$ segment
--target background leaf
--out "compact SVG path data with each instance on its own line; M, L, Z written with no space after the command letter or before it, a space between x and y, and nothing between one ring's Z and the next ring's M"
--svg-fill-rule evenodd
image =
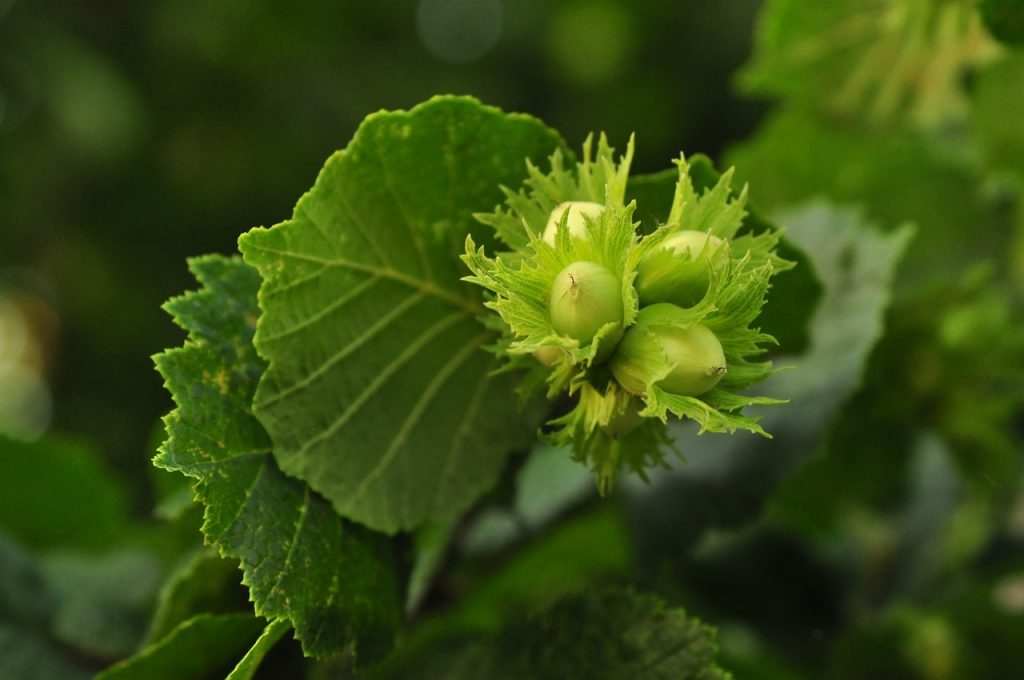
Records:
M139 654L109 668L97 676L95 680L133 680L143 678L147 680L174 680L224 677L224 671L233 667L237 659L242 658L246 650L259 636L264 623L250 614L235 613L218 615L202 614L182 623L163 639L149 646Z
M197 552L174 572L162 586L147 636L147 642L154 642L165 636L176 626L199 613L228 613L244 608L237 606L241 603L248 607L245 590L239 583L237 561L221 557L215 549L205 548Z
M849 125L843 126L790 106L771 115L754 137L732 149L726 161L736 166L738 180L750 182L751 199L771 214L778 214L825 195L838 204L862 205L867 218L879 221L884 230L909 221L920 227L920 237L911 242L899 277L900 289L912 290L962 272L982 258L1005 253L1012 220L1001 201L984 189L981 179L962 155L935 144L919 134L902 130L880 130ZM978 230L968 225L992 225Z
M1021 111L1024 107L1024 56L1019 50L1010 57L994 65L979 75L976 89L973 121L977 128L978 141L988 167L1014 176L1018 184L1018 191L1024 183L1024 132L1017 116L1006 115L1006 111ZM1019 11L1024 24L1024 5Z
M306 654L319 657L337 653L352 643L360 660L372 660L387 652L401 615L401 600L389 543L384 537L348 523L334 513L329 504L302 483L282 474L271 455L269 438L250 412L251 395L264 368L251 343L257 309L258 273L237 259L210 256L193 260L189 265L205 288L170 301L166 307L191 335L185 346L159 355L155 361L179 407L165 419L169 437L155 463L196 478L196 495L206 506L203 533L223 554L239 559L257 613L268 618L290 618Z
M40 567L58 604L49 625L52 634L64 644L98 658L112 660L131 654L142 642L153 597L163 575L160 566L151 554L129 547L122 547L97 555L56 552L40 558Z
M963 118L967 108L966 77L973 69L998 57L999 50L984 28L974 2L891 2L887 0L835 0L823 4L798 0L769 0L761 12L756 33L754 56L741 73L741 83L746 89L759 93L777 94L830 113L861 118L878 125L909 118L922 127L937 128Z
M468 98L438 97L408 112L380 113L366 119L347 148L328 160L312 190L299 201L292 219L271 229L257 229L241 237L240 247L248 262L258 267L264 280L260 293L262 312L255 341L260 354L271 362L255 396L254 411L274 441L274 455L284 471L308 482L344 516L387 532L414 528L429 518L444 519L467 507L496 480L507 453L531 435L536 424L516 407L513 378L490 376L497 360L480 347L494 338L474 317L483 310L473 288L459 280L467 273L457 257L469 231L477 242L494 247L491 230L473 222L472 213L491 209L503 198L498 185L517 186L525 175L525 158L540 162L562 143L556 134L530 117L504 114Z
M531 618L515 621L498 632L494 637L451 640L426 658L414 657L384 673L385 678L419 677L428 680L443 678L454 680L486 677L495 680L577 678L591 678L595 680L725 680L730 677L715 664L716 648L713 631L679 609L668 608L659 598L618 589L572 594Z
M78 664L73 653L56 640L49 630L50 623L56 614L60 602L47 582L40 566L32 557L0 533L0 677L30 680L45 680L67 678L71 680L90 677L89 669Z
M274 646L290 628L286 620L280 620L269 623L256 642L225 680L251 680L263 660Z
M869 354L882 332L884 312L889 302L895 269L907 245L910 233L907 227L885 236L866 226L856 212L815 203L781 217L793 241L809 255L825 291L810 326L810 349L801 357L779 359L779 366L795 366L766 380L761 389L775 396L792 400L786 408L766 413L761 424L775 436L771 442L742 435L715 438L699 436L683 423L674 428L677 445L687 451L686 463L675 470L652 476L650 488L633 483L636 519L634 525L649 549L659 553L686 552L695 538L712 526L735 526L753 517L781 480L816 451L835 411L859 384Z
M48 438L31 443L19 442L0 436L0 520L0 526L18 541L28 546L43 548L58 546L95 548L116 541L128 530L127 499L115 480L86 446L58 438Z

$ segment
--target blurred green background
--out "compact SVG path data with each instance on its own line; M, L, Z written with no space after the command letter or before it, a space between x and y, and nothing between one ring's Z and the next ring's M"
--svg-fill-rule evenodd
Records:
M514 467L464 530L424 608L455 630L495 627L512 613L535 610L578 584L629 581L719 626L723 664L741 678L1005 678L1024 667L1024 131L1024 55L1020 4L1009 0L649 0L427 0L390 2L193 0L89 3L0 0L0 524L12 543L0 536L0 650L29 647L11 625L48 626L45 638L93 672L139 648L162 580L184 560L209 583L204 611L249 610L234 567L198 550L198 514L179 478L156 473L149 462L163 434L158 419L173 407L149 357L184 340L160 304L194 285L185 258L209 252L233 253L239 233L284 220L332 151L345 145L364 116L380 109L407 108L438 93L466 93L504 109L538 115L576 148L589 132L604 130L618 147L637 132L636 172L659 172L682 152L707 154L749 185L753 205L803 237L824 292L799 370L779 376L795 402L770 423L775 443L706 436L686 467L609 500L598 500L579 465ZM271 658L264 677L292 677L301 660L293 643ZM148 640L178 622L159 607ZM978 7L1002 21L999 32L985 28ZM55 660L50 677L79 677ZM14 544L38 553L32 568Z

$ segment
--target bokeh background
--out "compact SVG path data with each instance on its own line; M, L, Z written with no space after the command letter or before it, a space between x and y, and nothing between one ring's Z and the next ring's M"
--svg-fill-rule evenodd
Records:
M601 502L577 466L509 470L425 601L436 613L468 593L461 616L490 621L540 608L573 586L612 581L633 583L719 626L722 664L741 678L1006 678L1024 668L1024 16L1015 0L630 0L170 1L81 3L0 0L0 678L79 677L129 655L174 617L164 611L151 623L160 583L198 553L210 590L196 597L218 611L250 610L233 565L199 551L199 515L182 480L151 465L171 403L150 357L184 339L160 304L194 286L185 258L206 253L234 253L239 233L285 220L328 156L346 143L366 114L409 107L438 93L470 94L506 110L532 113L559 131L574 149L594 130L621 146L637 132L636 172L660 172L681 152L706 154L749 184L753 205L800 235L834 228L836 253L822 240L810 254L820 289L796 301L825 320L780 348L814 370L782 383L803 399L773 422L780 445L721 437L681 471ZM342 677L334 666L305 665L289 642L269 659L262 677ZM554 577L535 566L558 564ZM44 582L47 602L32 594Z

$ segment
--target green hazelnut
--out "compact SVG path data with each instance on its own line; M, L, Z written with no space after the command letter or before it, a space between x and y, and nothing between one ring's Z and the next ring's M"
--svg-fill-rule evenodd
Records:
M567 211L566 225L572 238L586 238L586 224L585 217L595 220L604 210L604 206L598 203L582 201L562 202L554 208L550 214L543 235L543 240L551 245L555 244L557 228Z
M706 248L709 253L715 251L725 243L721 238L705 232L690 230L682 230L672 235L663 242L661 247L673 250L676 254L681 255L688 252L694 258L704 253Z
M564 350L557 346L551 345L546 345L539 348L533 352L533 355L539 362L548 367L554 367L557 363L560 357L565 354Z
M586 261L577 261L564 268L556 277L552 286L550 298L550 319L553 327L559 334L576 339L583 345L590 343L601 328L610 323L620 324L620 333L624 315L621 281L607 268L597 263Z
M689 308L698 303L706 294L711 282L710 274L712 270L719 271L728 265L729 255L728 242L705 232L686 230L670 235L659 248L647 254L639 264L637 269L636 286L641 306L666 302Z
M678 306L661 302L641 309L634 325L627 330L611 359L610 368L618 383L627 391L636 394L644 394L651 383L666 391L681 396L700 396L715 387L726 371L726 362L722 346L715 334L704 324L685 325L686 312Z

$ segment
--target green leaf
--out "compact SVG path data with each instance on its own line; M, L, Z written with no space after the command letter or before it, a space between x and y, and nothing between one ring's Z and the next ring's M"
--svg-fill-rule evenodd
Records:
M147 647L135 656L118 663L96 676L96 680L177 680L224 677L224 671L231 668L260 634L264 624L250 613L217 615L203 614L183 622L163 639Z
M90 671L76 666L63 649L47 641L43 636L32 631L11 626L0 620L0 677L15 680L83 680L94 677Z
M784 109L769 117L754 138L734 148L726 159L737 167L737 176L750 184L752 198L765 210L775 215L823 195L837 204L864 204L867 219L879 221L886 230L908 221L920 226L923 237L915 240L906 255L906 264L900 276L901 287L911 289L956 275L981 258L1005 255L1009 220L998 204L987 197L979 174L962 159L938 147L922 135L905 132L872 130L840 125L796 109ZM963 225L979 225L969 229Z
M988 166L996 170L1015 174L1018 183L1024 186L1024 133L1018 116L1010 113L1024 111L1024 56L1018 52L982 72L978 77L974 98L973 121L977 130L978 141ZM1024 23L1024 5L1022 5L1021 16Z
M431 648L421 657L414 657L406 666L393 669L386 677L445 678L455 680L486 677L496 680L583 678L598 680L724 680L731 677L716 664L717 647L714 641L714 631L678 608L670 608L657 597L638 594L628 590L612 589L574 595L563 599L534 617L509 624L493 638L476 638Z
M149 555L128 549L96 554L48 553L43 558L26 552L0 534L0 678L40 680L90 677L97 668L132 652L141 641L152 596L160 577L158 566Z
M279 620L270 623L256 642L225 680L251 680L265 657L281 638L290 628L287 620Z
M1024 406L1024 361L1024 325L1009 286L995 278L992 268L984 266L964 280L951 279L922 295L896 301L888 316L886 333L874 350L860 390L848 400L828 435L826 452L805 465L773 498L774 516L783 518L788 526L814 535L845 530L851 517L860 522L866 510L887 513L906 495L911 454L922 432L941 436L949 446L959 474L969 483L970 500L978 504L994 503L997 507L1019 493L1020 447L1012 422ZM983 532L975 529L971 534L979 540Z
M460 541L461 553L472 556L494 553L539 531L569 510L592 498L596 492L590 471L573 460L570 449L554 447L545 442L538 445L528 456L516 474L514 504L510 507L495 505L481 512L467 528Z
M92 548L111 544L121 538L128 528L127 513L127 500L121 488L88 448L75 442L50 437L31 443L19 442L0 436L0 526L24 545L40 548L74 546Z
M129 655L142 643L153 598L163 576L160 566L151 554L130 548L119 548L107 553L97 554L50 553L40 559L40 568L57 603L49 628L52 635L62 643L98 658L112 660Z
M308 486L283 474L272 459L270 439L252 414L250 403L265 364L256 354L251 341L257 314L256 294L260 279L256 271L237 259L209 256L190 261L190 268L205 288L168 301L166 307L191 335L185 346L156 356L156 363L179 407L164 419L169 436L155 463L196 478L195 494L206 506L203 533L224 555L239 559L257 614L272 619L290 619L307 655L323 657L353 645L359 661L378 658L388 651L401 615L401 600L389 540L343 520Z
M980 0L979 5L980 13L985 23L986 27L993 36L1006 44L1018 46L1024 44L1024 0Z
M713 631L677 608L669 608L658 598L621 590L611 590L601 593L577 595L560 602L543 615L505 636L499 642L498 661L506 678L559 678L574 677L649 680L725 680L729 676L715 664L716 647L713 638Z
M881 122L907 117L930 129L963 117L967 108L963 82L975 67L997 57L998 48L986 32L973 2L916 2L881 0L832 0L828 2L807 2L803 0L770 0L761 11L756 35L754 55L742 74L741 84L752 92L782 95L825 111Z
M270 364L255 396L254 411L273 439L275 458L285 472L305 480L343 515L385 532L414 528L427 519L443 519L459 513L495 482L507 454L532 434L535 423L517 410L510 376L491 376L497 360L480 348L496 338L474 318L482 310L477 291L459 279L465 272L457 256L470 231L476 242L494 247L493 232L473 222L472 213L493 208L502 198L499 185L518 186L526 172L524 158L542 159L562 144L555 133L529 117L505 114L469 98L439 97L406 112L378 113L365 120L348 147L329 158L312 189L299 201L292 219L271 229L256 229L240 238L240 249L265 279L260 291L261 312L255 346Z
M586 586L623 578L629 569L631 557L628 530L619 512L608 505L560 524L517 553L514 557L485 579L449 614L449 625L460 630L496 631L511 618L533 614L549 606L563 596Z
M444 565L445 558L451 548L457 524L454 520L446 522L432 522L419 527L414 536L415 556L407 590L406 610L411 613L416 611L427 596L433 580Z
M53 638L49 631L49 626L59 606L59 600L48 583L40 566L34 558L0 534L0 678L15 678L27 680L55 680L88 678L91 674L77 663L72 654Z
M382 677L390 678L423 677L466 677L463 673L452 671L450 675L435 675L433 670L420 668L423 662L430 662L432 667L446 656L444 649L451 640L460 643L465 639L489 641L511 622L540 613L568 594L590 587L624 578L630 568L631 554L628 531L620 512L608 505L603 505L593 511L577 516L538 536L506 562L495 566L486 564L461 575L460 580L467 594L453 607L424 621L381 667ZM491 677L486 670L477 669L477 677ZM478 524L473 530L486 529Z
M244 590L238 582L238 566L237 561L223 558L213 549L205 548L197 552L174 573L163 586L159 594L156 608L147 636L147 642L154 642L165 636L177 625L199 613L227 613L239 609L238 602L246 603ZM237 598L240 589L243 598Z

